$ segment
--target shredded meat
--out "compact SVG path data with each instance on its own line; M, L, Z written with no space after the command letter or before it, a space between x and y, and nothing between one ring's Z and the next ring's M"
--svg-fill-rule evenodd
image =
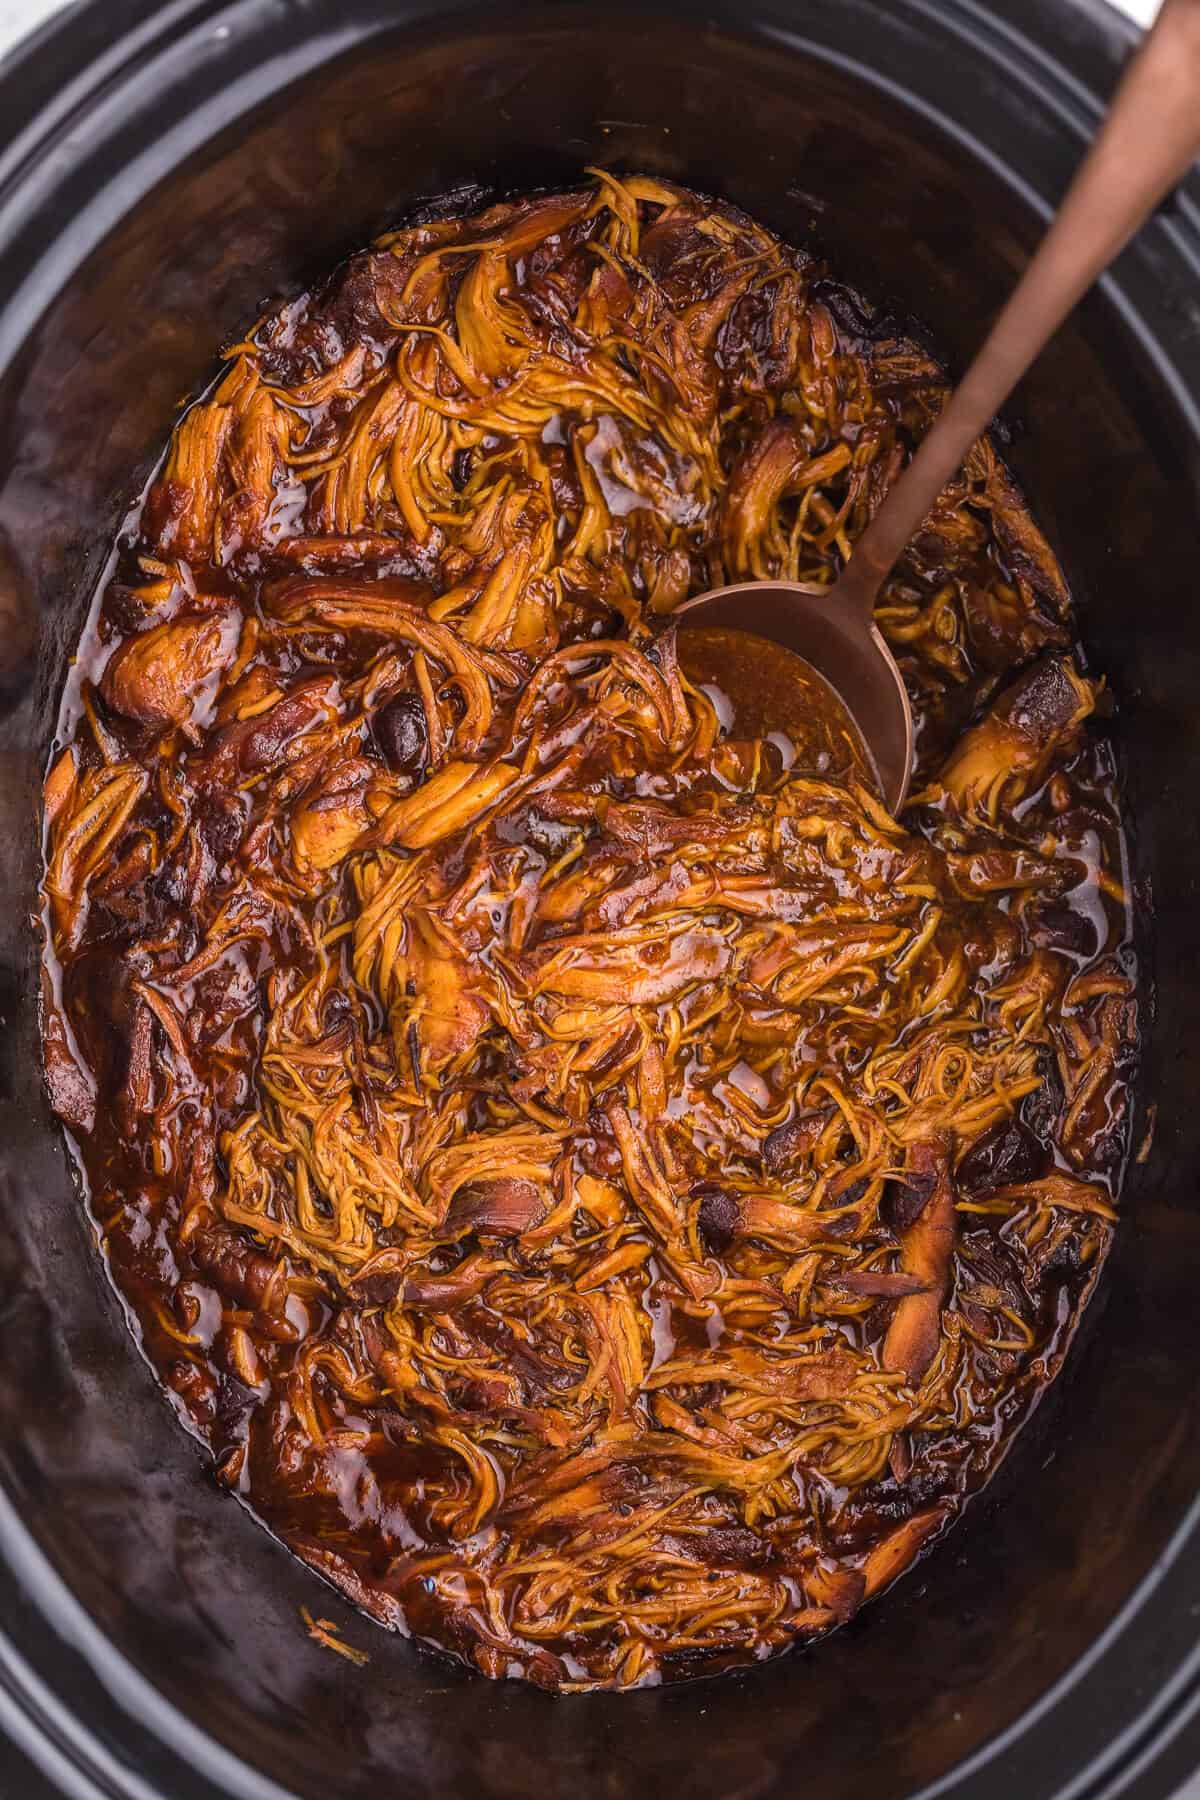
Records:
M895 821L832 740L740 729L716 683L695 678L669 613L684 596L747 574L831 582L946 391L936 364L740 213L655 180L598 175L592 187L402 229L254 328L211 394L189 409L95 609L45 788L46 1072L54 1106L78 1141L108 1259L162 1377L212 1451L217 1476L372 1617L454 1651L490 1676L521 1674L551 1689L634 1686L754 1658L838 1626L918 1556L980 1483L1063 1352L1113 1231L1137 1032L1113 774L1056 562L990 445L976 448L888 584L878 615L915 699L921 757L913 804Z

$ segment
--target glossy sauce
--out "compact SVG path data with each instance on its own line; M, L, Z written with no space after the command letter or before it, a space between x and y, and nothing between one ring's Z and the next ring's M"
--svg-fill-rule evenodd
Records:
M909 341L864 330L864 304L743 216L652 180L601 185L402 231L256 326L214 390L179 422L165 466L121 539L64 695L60 745L48 771L44 1054L52 1099L77 1144L107 1262L180 1415L211 1449L214 1474L358 1605L499 1677L520 1673L552 1689L637 1686L751 1660L836 1627L921 1552L989 1473L1063 1355L1108 1245L1127 1145L1137 1006L1113 761L1077 658L1063 577L1002 466L983 445L888 584L877 614L915 701L920 766L902 826L882 814L837 701L778 658L770 689L734 634L676 640L669 612L685 595L750 575L829 580L945 388L940 370Z
M776 752L785 771L795 766L842 781L853 778L877 789L877 777L857 723L831 684L809 662L783 646L736 629L683 624L679 636L679 659L686 676L714 700L725 736L760 740Z

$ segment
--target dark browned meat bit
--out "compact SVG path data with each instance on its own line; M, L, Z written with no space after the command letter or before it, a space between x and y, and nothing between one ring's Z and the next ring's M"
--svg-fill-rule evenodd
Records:
M373 726L374 736L389 767L398 773L417 774L423 771L428 757L428 737L424 707L418 694L403 691L386 703L376 716Z
M831 1630L903 1569L983 1479L1065 1344L1109 1242L1136 1033L1118 821L1104 748L1084 730L1096 690L1076 669L1063 578L989 445L979 446L889 585L878 614L914 692L923 750L916 805L899 825L854 784L852 759L815 761L810 733L722 726L721 697L688 681L662 620L688 589L749 573L830 580L944 391L937 366L751 220L662 183L603 178L596 187L402 231L258 329L180 426L66 696L64 741L46 780L47 1073L56 1108L78 1138L111 1263L161 1374L212 1448L219 1477L372 1616L428 1636L483 1669L565 1689L679 1678Z

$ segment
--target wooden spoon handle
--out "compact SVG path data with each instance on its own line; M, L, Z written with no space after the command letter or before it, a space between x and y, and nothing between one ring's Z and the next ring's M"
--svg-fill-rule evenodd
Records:
M1069 311L1200 153L1200 0L1164 0L1160 14L1122 79L1103 124L1044 239L968 371L857 544L840 582L852 587L852 599L870 616L880 584L978 438Z

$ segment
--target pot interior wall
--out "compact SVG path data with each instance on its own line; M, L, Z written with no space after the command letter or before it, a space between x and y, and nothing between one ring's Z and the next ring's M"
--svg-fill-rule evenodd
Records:
M38 1079L33 946L25 924L36 883L36 789L66 661L107 541L168 433L177 401L207 380L217 344L424 198L468 183L501 190L578 181L588 163L663 173L733 200L793 241L820 239L837 270L925 324L953 361L968 352L1037 234L1032 211L935 125L801 48L640 14L636 21L574 9L392 33L293 87L160 182L66 286L0 391L2 599L7 611L0 830L6 884L0 978L5 1023L0 1164L0 1476L21 1515L102 1630L190 1718L297 1794L630 1795L669 1784L697 1798L790 1792L796 1781L843 1796L909 1793L945 1775L1015 1718L1085 1653L1151 1565L1196 1491L1200 1460L1189 1330L1199 1233L1177 1187L1197 1164L1197 1123L1183 1047L1197 976L1185 959L1198 850L1180 826L1198 786L1197 629L1187 610L1200 547L1180 425L1136 342L1104 299L1094 299L1043 360L1013 410L1023 425L1010 454L1077 587L1087 643L1117 691L1141 878L1154 880L1163 986L1147 1078L1162 1119L1152 1155L1128 1188L1131 1215L1066 1376L985 1498L927 1562L854 1626L812 1653L718 1683L557 1704L519 1684L485 1684L384 1635L324 1590L215 1488L130 1346L118 1305L104 1285ZM372 1661L358 1671L304 1638L300 1605L334 1616Z

